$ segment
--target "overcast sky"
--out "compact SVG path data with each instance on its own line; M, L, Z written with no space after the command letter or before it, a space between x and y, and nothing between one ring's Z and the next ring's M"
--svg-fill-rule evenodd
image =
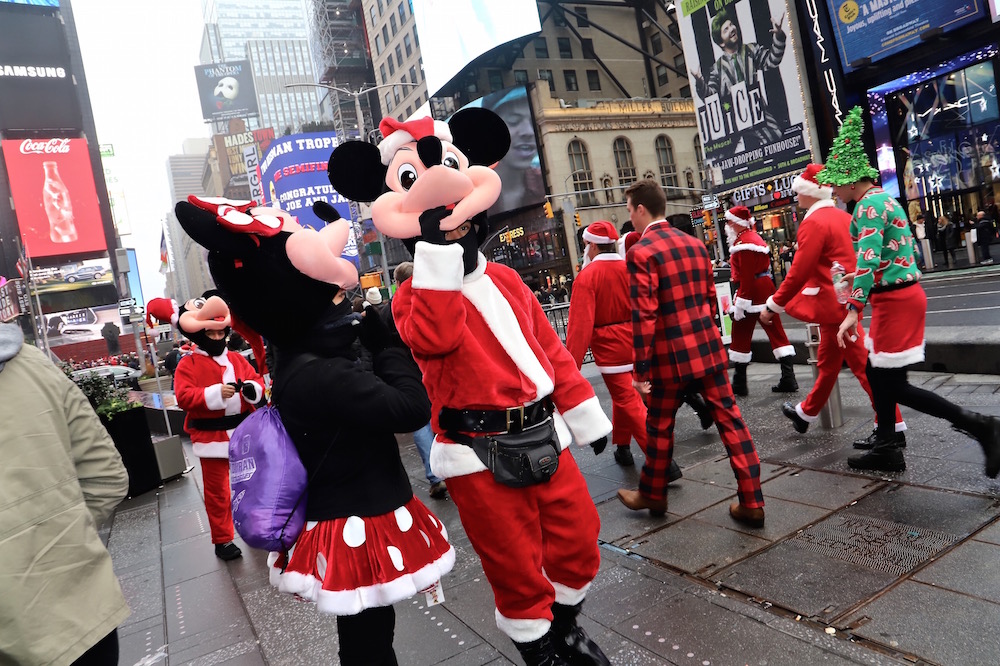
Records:
M164 295L165 278L159 272L159 251L163 218L171 208L166 157L182 153L182 142L187 138L209 136L209 127L202 120L194 73L203 28L200 0L73 0L72 4L99 142L113 145L116 154L111 166L123 186L133 233L122 243L136 248L145 300Z

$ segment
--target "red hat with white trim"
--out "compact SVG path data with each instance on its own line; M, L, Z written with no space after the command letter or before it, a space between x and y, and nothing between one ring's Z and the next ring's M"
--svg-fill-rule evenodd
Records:
M792 190L797 193L820 200L828 199L832 199L833 195L833 190L831 186L817 183L816 175L824 168L823 164L810 163L802 174L795 177L792 184Z
M752 227L755 223L755 220L746 206L736 206L726 211L725 216L726 219L740 226L748 228Z
M593 223L586 227L582 236L584 241L596 244L610 244L615 242L619 239L619 235L616 229L610 222L601 220Z
M146 322L148 327L151 328L155 325L152 320L154 318L158 321L164 323L168 322L172 325L176 326L178 320L179 310L177 303L173 299L159 298L154 298L146 305Z
M447 123L435 120L429 116L414 120L403 122L387 117L380 122L379 129L384 138L378 145L382 163L388 165L394 155L402 146L429 136L434 136L443 141L452 142L452 135Z

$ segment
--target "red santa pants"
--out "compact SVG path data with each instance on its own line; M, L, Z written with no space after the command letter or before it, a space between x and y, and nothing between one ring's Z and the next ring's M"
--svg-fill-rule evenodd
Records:
M605 373L601 375L609 391L612 401L612 444L616 446L628 446L633 436L640 449L645 453L647 440L646 431L646 423L647 409L638 392L632 384L633 375L630 371L622 373Z
M208 516L212 540L212 544L224 544L232 541L234 537L234 530L232 514L229 463L228 459L222 458L200 458L203 480L205 505Z
M481 559L484 571L495 595L497 624L500 629L516 642L528 642L538 639L548 631L552 618L551 606L555 602L572 606L581 602L601 563L597 541L600 525L599 517L584 480L571 453L564 450L559 457L559 468L549 482L516 489L496 483L489 471L447 478L448 489L458 509L462 523L473 547Z
M749 363L751 359L751 341L753 332L759 320L759 313L747 313L742 320L733 322L732 331L732 340L730 346L730 358L736 363ZM790 345L779 316L775 315L772 319L770 325L761 325L766 334L776 358L794 355L794 348Z
M858 333L857 340L853 342L847 339L847 346L844 350L837 344L837 334L840 324L820 324L820 342L817 352L817 377L808 395L797 407L797 411L804 420L811 422L817 419L820 411L828 399L845 360L871 401L872 394L866 371L868 352L865 346L865 335L863 327L859 322L857 329ZM903 420L897 406L895 415L896 431L905 430Z
M653 380L650 398L646 458L642 469L639 486L640 494L654 500L663 499L667 493L667 471L672 460L674 420L686 390L690 388L703 396L719 431L737 481L737 492L740 503L749 508L759 508L764 506L760 482L760 462L749 431L736 404L727 371L723 371L685 384Z

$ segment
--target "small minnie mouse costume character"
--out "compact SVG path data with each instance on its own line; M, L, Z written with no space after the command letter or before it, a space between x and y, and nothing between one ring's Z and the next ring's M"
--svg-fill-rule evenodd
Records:
M194 240L208 249L210 271L238 317L277 348L272 400L308 474L305 527L289 555L271 553L268 560L272 585L316 604L319 611L337 615L341 665L396 665L392 644L395 618L392 604L436 584L453 567L455 555L443 524L414 495L402 463L394 433L414 431L429 422L431 406L417 368L405 349L392 345L392 337L381 316L353 314L345 290L358 284L357 268L341 257L349 235L349 226L329 205L314 203L314 211L329 224L319 231L300 226L286 212L245 202L192 198L175 206L179 222ZM358 338L372 353L373 372L362 368L351 345Z
M147 324L152 325L152 319L173 324L197 346L193 352L181 358L174 371L174 390L178 405L186 412L185 429L191 438L194 452L201 461L206 509L216 556L227 561L239 558L242 552L233 542L234 535L228 461L230 436L235 428L264 398L264 381L243 356L227 350L226 343L230 330L231 319L229 309L224 300L210 291L201 297L192 299L178 307L175 301L162 298L153 299L147 306Z
M392 307L399 333L420 366L433 404L432 427L437 434L431 450L431 470L446 480L470 541L480 557L495 595L497 624L512 640L528 665L609 664L607 658L575 621L601 560L597 544L600 520L573 455L564 451L571 437L601 453L612 425L532 293L513 269L487 260L478 250L487 233L486 211L500 196L501 181L491 168L507 152L511 138L503 121L491 111L475 108L457 112L447 124L427 118L401 123L386 118L380 126L384 139L377 147L356 140L336 148L329 163L330 181L343 196L360 201L373 201L372 214L374 225L391 238L415 239L413 277L399 286Z

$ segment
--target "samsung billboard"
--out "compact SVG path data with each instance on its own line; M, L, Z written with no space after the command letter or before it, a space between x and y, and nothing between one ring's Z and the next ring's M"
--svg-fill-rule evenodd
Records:
M535 0L412 0L411 5L419 39L428 95L432 97L467 65L481 55L500 45L541 30L538 8Z

